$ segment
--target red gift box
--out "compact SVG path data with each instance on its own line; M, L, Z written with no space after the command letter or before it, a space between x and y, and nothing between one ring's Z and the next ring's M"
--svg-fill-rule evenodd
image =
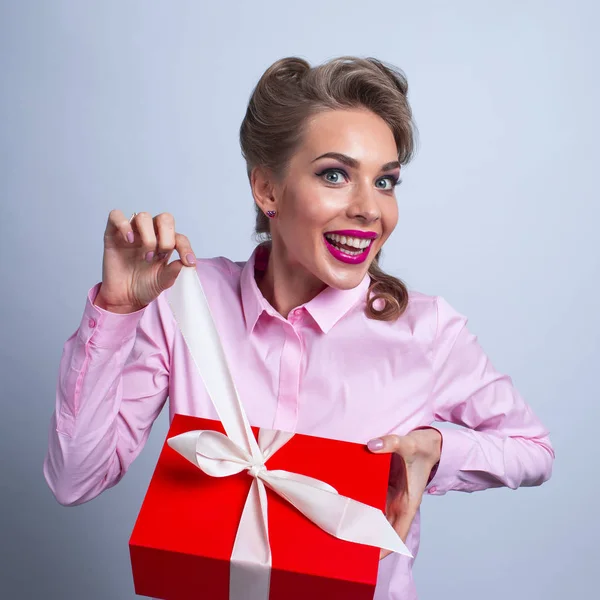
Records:
M165 442L129 541L131 563L136 594L163 600L189 600L196 597L214 600L229 600L229 580L230 558L240 519L252 479L246 471L224 478L210 477ZM296 600L340 598L347 600L373 599L379 562L379 548L341 540L324 531L275 493L267 488L269 537L272 554L272 564L269 596L271 600ZM267 461L269 470L281 469L316 478L333 486L339 493L384 511L386 500L391 454L371 454L363 445L297 434ZM224 433L222 422L175 414L167 438L192 430L212 430ZM256 438L259 429L251 428Z

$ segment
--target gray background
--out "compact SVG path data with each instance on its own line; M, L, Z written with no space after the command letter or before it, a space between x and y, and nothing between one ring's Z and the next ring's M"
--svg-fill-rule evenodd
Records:
M595 434L599 415L596 379L600 354L598 223L600 219L596 181L599 163L598 6L594 1L409 2L382 0L378 3L305 1L294 8L280 1L240 2L236 5L194 2L2 2L0 17L0 145L2 370L0 584L2 599L133 599L127 542L168 427L167 413L163 411L143 452L120 484L83 506L64 508L55 501L41 474L62 346L79 324L87 290L101 278L102 236L109 210L173 212L180 230L191 238L196 254L245 260L252 249L252 201L236 136L250 92L263 71L280 56L299 55L313 63L344 54L379 57L406 70L421 147L399 190L400 222L385 252L384 266L421 292L442 295L464 314L496 366L508 374L551 432L557 455L553 478L541 487L424 498L422 547L414 570L421 598L556 599L587 597L598 586L592 568L598 566L598 455Z

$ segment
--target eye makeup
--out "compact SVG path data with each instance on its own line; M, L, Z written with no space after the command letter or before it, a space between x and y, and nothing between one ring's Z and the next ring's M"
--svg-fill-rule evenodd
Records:
M337 168L327 168L315 174L316 176L321 177L329 173L340 173L348 179L347 173L343 169L335 167ZM389 174L391 175L386 175L379 178L378 181L383 179L387 179L391 181L393 188L399 185L403 182L399 177ZM328 181L332 184L335 185L337 183Z

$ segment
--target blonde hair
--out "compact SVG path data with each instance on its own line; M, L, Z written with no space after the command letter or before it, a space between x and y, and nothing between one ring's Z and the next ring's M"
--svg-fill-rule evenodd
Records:
M377 59L342 56L312 68L303 58L289 57L278 60L267 69L253 90L240 130L240 143L249 179L254 168L260 166L269 169L279 181L283 179L291 158L301 144L306 123L314 114L327 110L365 108L380 116L392 129L398 152L398 162L408 164L415 150L416 129L407 97L408 83L402 71ZM395 320L401 316L408 304L408 292L405 284L399 279L384 272L379 265L381 254L380 250L369 267L371 283L367 296L366 314L369 318L388 321ZM256 206L255 234L263 239L270 239L269 220L260 209ZM378 310L373 307L382 301L384 305Z

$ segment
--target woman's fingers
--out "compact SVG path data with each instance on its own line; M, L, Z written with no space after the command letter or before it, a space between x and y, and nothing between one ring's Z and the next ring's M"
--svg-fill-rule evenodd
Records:
M175 247L183 263L188 266L193 266L196 262L195 255L191 247L189 240L184 234L175 233Z
M157 240L157 259L162 260L168 258L175 247L175 221L173 216L169 213L162 213L154 217L154 227Z
M188 238L184 235L175 232L174 236L175 242L175 247L181 259L173 261L160 271L160 286L164 289L171 287L177 278L183 266L195 266L195 256Z
M369 450L375 453L388 453L395 452L400 454L405 457L414 455L417 450L417 445L415 440L408 436L389 435L387 436L382 436L368 442L367 446Z
M154 226L154 222L151 214L145 211L139 213L132 219L131 224L134 233L139 237L141 244L141 256L148 262L152 262L156 251L157 243L157 239Z
M104 237L113 237L117 231L128 244L137 241L141 247L140 252L141 257L151 264L156 259L161 260L168 259L174 249L178 252L182 263L187 266L193 266L196 261L195 256L188 238L184 235L176 232L174 216L169 213L162 213L154 217L149 213L145 211L138 213L129 220L121 210L116 209L110 212Z
M114 209L109 213L105 233L105 238L114 236L118 232L126 243L133 243L134 237L131 224L129 220L120 209Z

